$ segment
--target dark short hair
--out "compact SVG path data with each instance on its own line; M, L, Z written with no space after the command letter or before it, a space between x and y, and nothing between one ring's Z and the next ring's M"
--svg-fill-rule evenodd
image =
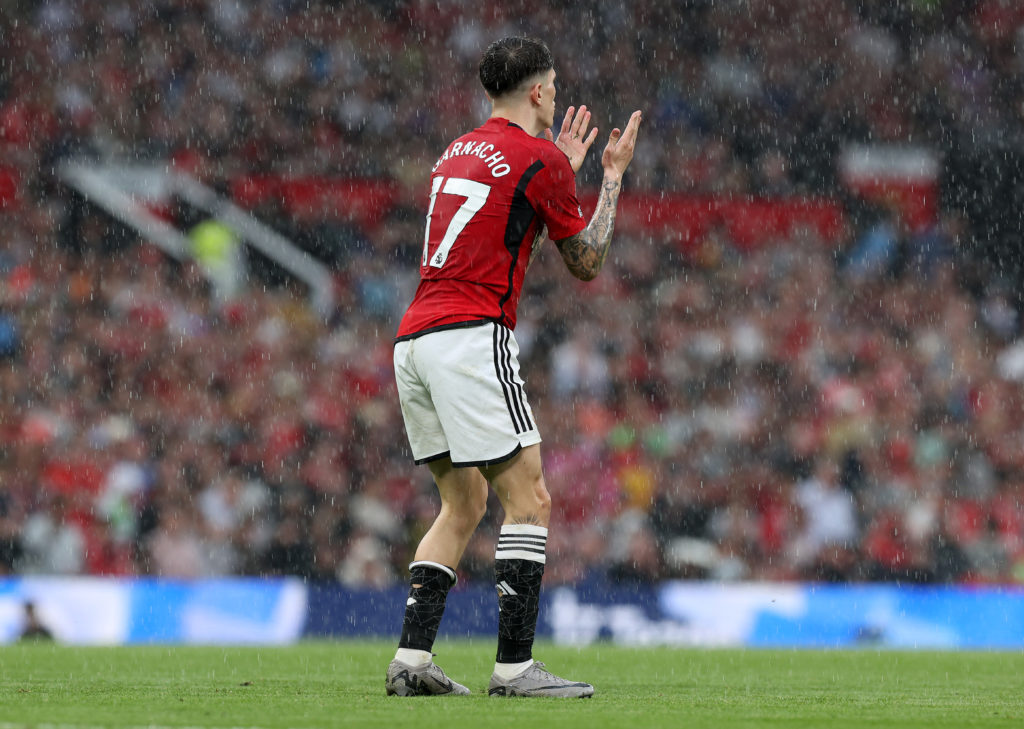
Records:
M486 49L479 66L479 78L484 88L492 98L497 98L517 88L526 80L538 74L553 69L554 65L551 53L546 44L538 39L526 37L509 37L495 41Z

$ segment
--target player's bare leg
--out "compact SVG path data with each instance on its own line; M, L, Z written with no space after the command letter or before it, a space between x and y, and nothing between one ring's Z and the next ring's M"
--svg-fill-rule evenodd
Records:
M532 445L523 449L509 460L483 469L483 474L494 489L501 503L505 513L504 524L530 524L546 528L550 519L551 502L542 471L540 445Z
M532 653L539 608L539 598L546 556L546 543L551 504L542 471L539 444L525 448L507 462L483 470L506 512L496 552L495 574L499 603L499 631L496 663L489 687L490 696L589 697L595 692L592 685L560 678L543 669L543 664L533 661Z
M439 667L433 663L431 650L444 610L447 593L456 580L456 569L470 538L484 515L488 492L487 482L476 468L453 468L450 459L446 458L429 464L441 497L441 510L430 529L420 542L410 567L411 577L410 589L399 647L386 675L386 690L389 695L469 694L468 688L449 679Z
M441 509L431 527L422 539L415 553L415 561L426 560L450 566L454 571L469 541L484 515L487 503L488 483L477 468L455 468L448 457L428 464L438 489L441 501Z

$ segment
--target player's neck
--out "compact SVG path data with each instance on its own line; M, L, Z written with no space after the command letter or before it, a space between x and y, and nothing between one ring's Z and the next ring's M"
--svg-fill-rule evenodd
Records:
M531 108L525 108L509 105L493 105L491 118L504 118L514 123L523 129L532 136L537 136L542 132L544 128L538 119L535 111Z

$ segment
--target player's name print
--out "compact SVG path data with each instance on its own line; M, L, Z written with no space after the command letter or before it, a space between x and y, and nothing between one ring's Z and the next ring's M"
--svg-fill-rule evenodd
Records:
M446 150L444 154L435 164L431 171L436 171L441 164L451 158L460 156L471 155L478 157L489 167L492 177L501 177L509 173L511 169L509 165L504 162L505 157L501 152L496 150L493 144L482 142L468 141L464 142L455 142Z

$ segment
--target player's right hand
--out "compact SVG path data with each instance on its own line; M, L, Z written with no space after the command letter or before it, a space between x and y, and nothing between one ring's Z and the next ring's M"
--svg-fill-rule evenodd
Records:
M582 165L588 151L598 134L598 129L593 127L587 135L587 129L591 119L591 113L584 104L577 110L572 106L568 107L557 140L549 130L545 130L544 135L549 141L553 141L556 145L567 157L574 172L578 172Z
M638 110L632 113L624 132L617 128L613 129L602 156L602 163L605 179L617 181L621 178L633 157L638 130L642 117L642 112Z

